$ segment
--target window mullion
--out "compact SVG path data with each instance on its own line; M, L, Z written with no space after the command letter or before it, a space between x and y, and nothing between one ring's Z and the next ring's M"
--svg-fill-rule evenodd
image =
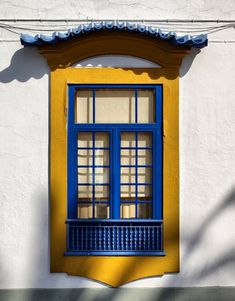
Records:
M135 218L138 218L138 132L135 132Z
M112 192L112 216L111 218L115 219L119 219L120 217L120 131L116 129L112 129L112 137L110 146L111 148L110 152L112 157L111 164L112 182L111 186Z
M135 218L138 218L138 184L137 186L138 180L138 145L138 132L135 132ZM135 123L138 124L138 91L139 90L135 89Z
M153 200L154 198L153 207L153 218L156 219L161 220L162 218L162 209L163 211L162 204L162 145L162 139L161 135L160 126L158 126L158 128L154 131L153 140L153 158L155 158L153 161Z
M95 217L95 132L92 132L92 215L94 219Z
M139 90L135 89L135 123L138 124L138 91Z
M92 114L93 124L97 123L96 122L95 118L96 114L96 100L95 102L96 98L95 100L96 96L96 91L94 88L92 91L92 97L93 111L92 113L93 115Z

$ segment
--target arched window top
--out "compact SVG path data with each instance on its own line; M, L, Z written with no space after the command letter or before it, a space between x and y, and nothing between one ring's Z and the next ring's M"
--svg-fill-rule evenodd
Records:
M96 68L103 67L124 68L161 68L161 66L160 65L155 63L148 60L137 57L125 55L98 55L100 56L91 57L80 61L71 66L71 67L76 68L83 68L83 67L87 68L91 67Z

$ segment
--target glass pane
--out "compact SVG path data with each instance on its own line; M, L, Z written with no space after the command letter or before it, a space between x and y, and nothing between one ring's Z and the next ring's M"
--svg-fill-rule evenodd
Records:
M96 97L95 104L96 102L95 115L95 119L96 123L135 123L135 97L133 89L96 89Z
M135 147L136 145L135 137L135 133L131 132L130 133L128 132L122 132L121 135L121 147Z
M95 199L96 201L101 200L99 201L105 200L109 200L110 195L110 191L109 186L95 186Z
M121 89L116 88L112 89L104 88L105 89L100 88L95 90L95 108L93 108L93 89L77 89L75 95L75 123L93 123L93 110L95 110L95 123L135 123L135 94L134 89ZM155 90L151 89L138 89L138 123L152 123L156 121L155 112Z
M135 200L136 191L135 193L135 191L136 189L134 185L121 185L120 190L121 199L124 200Z
M152 163L152 151L150 150L138 150L138 165L151 165Z
M81 183L92 183L92 168L78 168L78 181L79 185Z
M152 188L151 186L143 185L138 185L138 200L152 200Z
M138 123L151 123L155 122L155 99L154 90L148 89L138 89Z
M95 133L95 147L104 148L109 147L109 133L108 133L99 132Z
M95 165L109 165L109 150L95 150Z
M124 204L122 203L120 207L120 217L124 219L124 218L128 219L131 218L135 218L136 216L135 208L136 208L135 204Z
M84 89L80 89L76 91L75 96L75 122L78 123L91 123L93 122L92 118L93 114L93 94L92 90Z
M92 218L92 214L93 216L92 211L93 211L92 208L92 204L78 204L78 218Z
M136 155L136 151L134 150L121 150L121 165L135 165L136 160L135 159Z
M123 167L121 169L121 183L135 183L136 179L136 175L135 170L136 170L135 168Z
M90 201L92 200L92 186L78 185L78 202L87 201L85 202Z
M101 183L109 183L109 168L95 168L95 182L96 184Z
M141 167L142 168L138 168L138 183L151 183L152 181L152 170L151 168L147 168Z
M83 132L78 134L78 147L86 148L91 147L92 147L92 133L88 132Z
M92 165L92 150L78 150L78 166L91 165Z
M109 218L110 214L109 213L109 205L107 204L95 204L95 218L104 219Z
M152 208L151 204L138 204L138 218L147 219L152 217L151 206Z
M151 133L147 133L139 132L138 135L138 147L151 147L152 145L152 135Z

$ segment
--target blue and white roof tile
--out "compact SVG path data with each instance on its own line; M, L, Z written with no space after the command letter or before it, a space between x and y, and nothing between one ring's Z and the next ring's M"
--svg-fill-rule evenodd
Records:
M53 32L52 35L48 35L38 34L34 36L27 34L21 34L21 44L25 46L41 46L51 44L55 44L60 41L64 41L72 39L92 32L105 31L105 30L112 31L124 31L135 32L158 38L162 40L168 40L170 43L178 45L191 46L191 47L200 48L207 46L208 40L207 35L203 34L195 36L188 35L182 36L178 36L175 32L171 31L167 32L155 27L146 25L140 24L131 23L123 21L114 21L110 22L104 21L99 22L92 22L88 24L82 24L75 28L69 29L65 32Z

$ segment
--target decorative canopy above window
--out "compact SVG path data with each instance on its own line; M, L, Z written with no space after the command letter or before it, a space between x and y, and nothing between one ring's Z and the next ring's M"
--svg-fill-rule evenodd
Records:
M175 32L164 32L157 28L140 24L135 24L126 22L114 21L113 22L101 21L103 22L80 25L76 28L70 29L66 32L54 32L51 36L41 35L32 36L25 34L21 34L21 43L25 46L36 46L41 54L46 58L51 70L70 67L83 60L93 57L103 55L126 55L136 57L150 61L160 66L164 69L174 69L177 73L184 56L190 53L192 47L201 48L207 45L208 40L206 35L192 36L188 35L179 37Z
M162 30L155 27L143 25L144 24L135 24L122 21L114 21L110 22L104 21L92 23L79 25L78 27L72 29L68 29L67 32L55 32L51 35L46 35L38 34L34 36L26 34L21 34L21 41L22 45L29 46L39 46L51 44L51 45L56 43L60 41L64 41L73 39L93 32L108 31L114 31L119 32L121 31L134 32L163 40L166 40L173 44L177 45L192 46L190 47L202 48L206 46L208 42L207 35L202 34L197 36L186 35L184 36L178 36L177 33L172 31L168 32Z

